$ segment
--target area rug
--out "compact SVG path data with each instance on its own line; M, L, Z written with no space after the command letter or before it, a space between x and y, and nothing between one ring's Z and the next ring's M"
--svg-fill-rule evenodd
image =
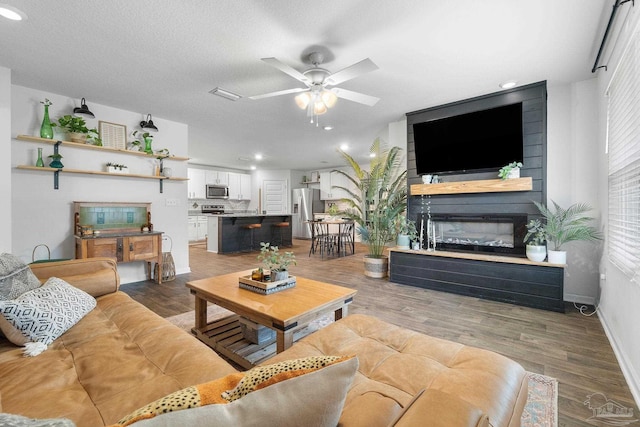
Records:
M523 414L521 422L521 427L557 427L557 413L558 383L556 379L544 375L527 372L528 380L528 399ZM195 313L192 311L167 318L168 321L189 333L194 324L195 320ZM213 305L209 305L207 313L209 322L223 318L233 314L232 312L220 307ZM329 324L333 321L329 316L325 316L316 320L309 325L310 332L321 328Z
M521 422L521 427L557 427L558 421L558 412L557 408L558 394L558 381L554 378L539 374L527 372L528 378L528 396L527 403L524 410Z

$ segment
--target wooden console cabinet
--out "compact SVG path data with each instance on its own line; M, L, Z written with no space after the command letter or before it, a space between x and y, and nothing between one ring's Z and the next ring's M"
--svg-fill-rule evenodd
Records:
M433 252L390 249L390 280L397 283L498 301L559 312L564 312L563 289L564 265L550 264L545 262L537 263L523 258L438 251Z
M75 253L77 259L97 257L107 257L115 259L119 263L124 263L140 261L146 262L147 272L147 278L151 281L154 271L152 263L157 264L157 271L155 279L158 283L162 283L162 232L153 230L151 219L151 203L93 202L74 202Z

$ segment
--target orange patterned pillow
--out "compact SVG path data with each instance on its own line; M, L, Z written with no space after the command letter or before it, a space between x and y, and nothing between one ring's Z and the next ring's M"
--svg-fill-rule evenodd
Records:
M261 420L260 426L287 426L286 418L299 424L301 413L305 417L303 425L315 425L321 420L323 426L328 419L330 424L337 425L347 391L359 364L355 356L315 356L306 358L291 360L269 365L256 367L243 373L235 373L211 382L185 388L151 403L120 420L116 426L123 427L138 423L142 426L169 425L176 423L187 425L197 425L206 418L209 426L214 418L219 425L245 425L245 419ZM196 407L199 411L184 411Z

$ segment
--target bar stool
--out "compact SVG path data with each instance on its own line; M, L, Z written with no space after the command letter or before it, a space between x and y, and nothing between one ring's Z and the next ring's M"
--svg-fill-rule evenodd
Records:
M253 251L254 249L254 230L256 229L260 229L262 224L258 223L253 223L255 224L247 224L242 226L241 228L248 231L250 234L250 244L248 252L249 251Z
M272 246L277 246L281 247L285 246L292 247L292 242L286 245L283 239L283 230L287 229L291 224L288 222L280 222L272 224L271 229L271 241L273 242L277 241L275 237L278 237L277 244L272 244Z

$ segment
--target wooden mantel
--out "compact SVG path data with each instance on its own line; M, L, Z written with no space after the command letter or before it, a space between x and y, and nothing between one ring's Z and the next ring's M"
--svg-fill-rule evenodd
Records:
M434 184L414 184L410 186L410 195L434 195L453 194L476 193L505 192L532 191L532 177L521 177L523 178L482 180L466 181L450 182Z

